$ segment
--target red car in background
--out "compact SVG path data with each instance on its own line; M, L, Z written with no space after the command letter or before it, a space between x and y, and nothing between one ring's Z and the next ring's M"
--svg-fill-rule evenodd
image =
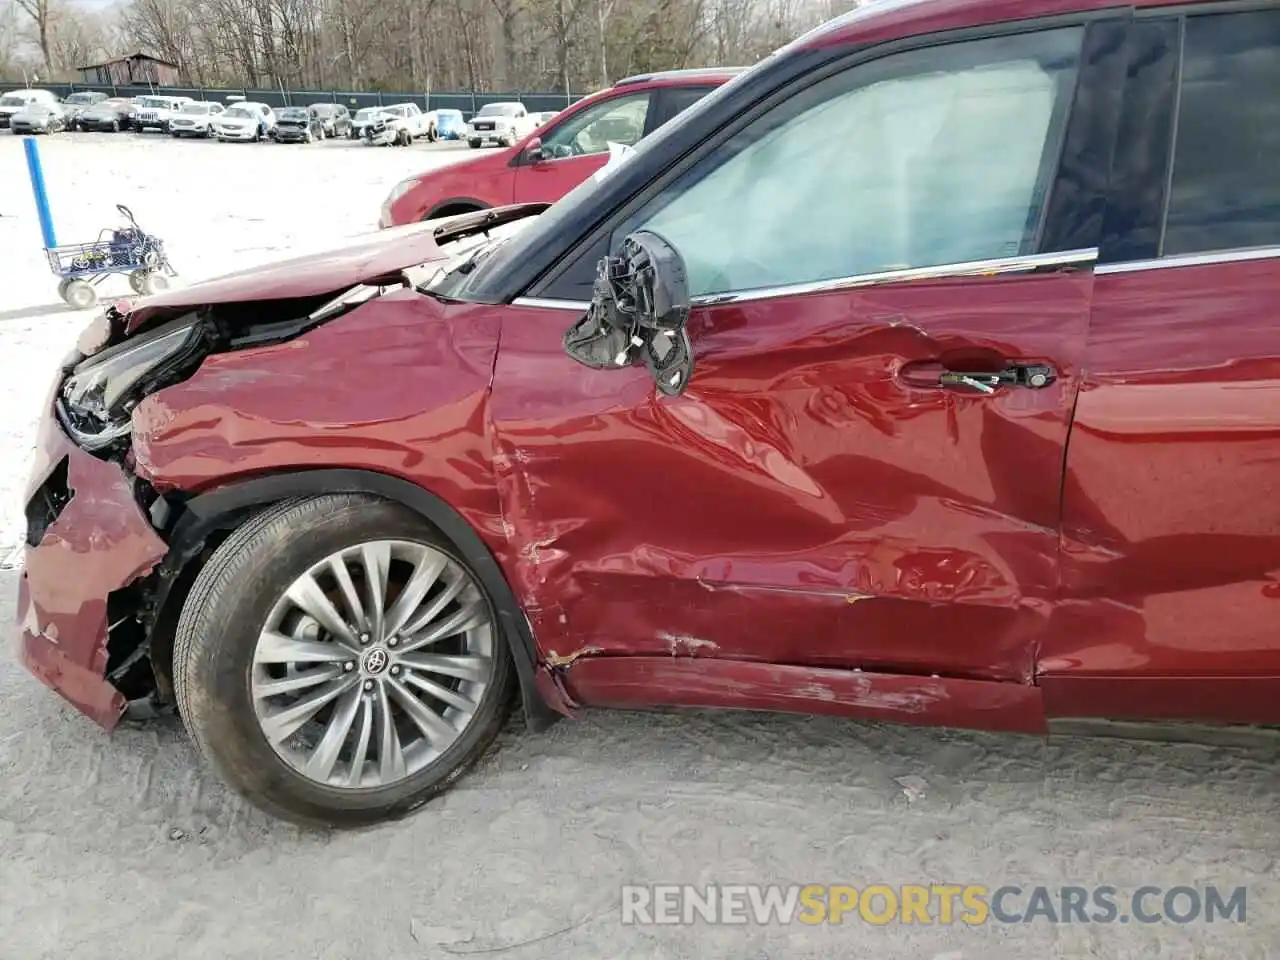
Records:
M628 77L571 105L531 135L505 149L404 180L393 188L382 208L379 225L385 228L520 202L554 202L606 164L610 154L609 142L631 146L744 69L721 67L660 72Z

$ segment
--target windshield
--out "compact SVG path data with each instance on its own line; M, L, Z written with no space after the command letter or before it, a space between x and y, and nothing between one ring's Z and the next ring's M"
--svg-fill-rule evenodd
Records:
M100 99L99 95L92 93L73 93L66 98L65 102L69 104L90 104L96 102Z
M356 113L355 120L368 120L381 113L380 108L363 108Z
M328 116L336 112L336 107L329 104L318 104L310 107L309 109L313 111L319 116Z
M184 114L207 114L211 109L211 105L206 103L191 103L183 105L180 112Z
M37 103L31 103L26 106L24 112L28 114L44 114L51 113L52 109L48 105Z
M225 112L225 116L233 118L245 118L252 119L254 116L254 111L250 108L242 105L238 105L230 108Z
M161 98L143 96L136 99L136 104L141 107L148 108L167 108L170 103Z
M481 117L500 116L513 116L517 111L519 107L515 104L509 103L494 103L483 106L475 116Z
M25 97L13 95L9 95L0 97L0 106L22 106L26 101Z
M294 107L280 110L277 115L280 120L294 121L305 120L309 117L306 109Z

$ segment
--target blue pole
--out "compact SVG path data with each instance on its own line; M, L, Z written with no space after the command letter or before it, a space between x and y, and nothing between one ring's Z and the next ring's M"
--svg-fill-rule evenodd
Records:
M50 249L57 246L52 217L36 141L33 136L24 137L24 147L29 175L39 218L45 248Z

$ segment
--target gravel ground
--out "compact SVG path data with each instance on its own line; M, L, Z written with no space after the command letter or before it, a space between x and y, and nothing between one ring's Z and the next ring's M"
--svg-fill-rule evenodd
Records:
M172 956L199 958L558 958L874 957L949 960L1061 957L1273 959L1280 956L1276 741L1267 733L1188 744L1060 736L1043 740L759 714L595 714L532 736L514 719L495 751L453 791L402 823L353 833L309 833L268 820L227 793L198 763L178 723L168 720L106 736L18 668L7 650L0 657L0 956L7 960ZM53 139L43 151L60 227L68 237L92 235L121 200L170 243L179 269L191 279L370 227L383 192L401 175L460 155L447 150L369 151L337 143L310 148L141 142L125 137ZM855 918L839 926L633 927L619 922L622 883L762 883L1112 885L1127 893L1144 884L1248 886L1246 923L870 926ZM11 532L35 414L49 371L87 317L59 312L43 265L16 141L0 140L0 266L8 301L0 316L0 492ZM0 571L0 624L12 623L16 571Z

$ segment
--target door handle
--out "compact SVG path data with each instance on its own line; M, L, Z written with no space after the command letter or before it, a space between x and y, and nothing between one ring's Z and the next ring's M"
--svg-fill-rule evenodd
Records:
M1041 389L1051 384L1056 378L1056 373L1051 366L1034 364L1032 365L1012 365L998 372L973 372L945 370L939 375L938 384L944 386L965 386L982 393L990 394L1002 387L1021 387L1033 389Z

